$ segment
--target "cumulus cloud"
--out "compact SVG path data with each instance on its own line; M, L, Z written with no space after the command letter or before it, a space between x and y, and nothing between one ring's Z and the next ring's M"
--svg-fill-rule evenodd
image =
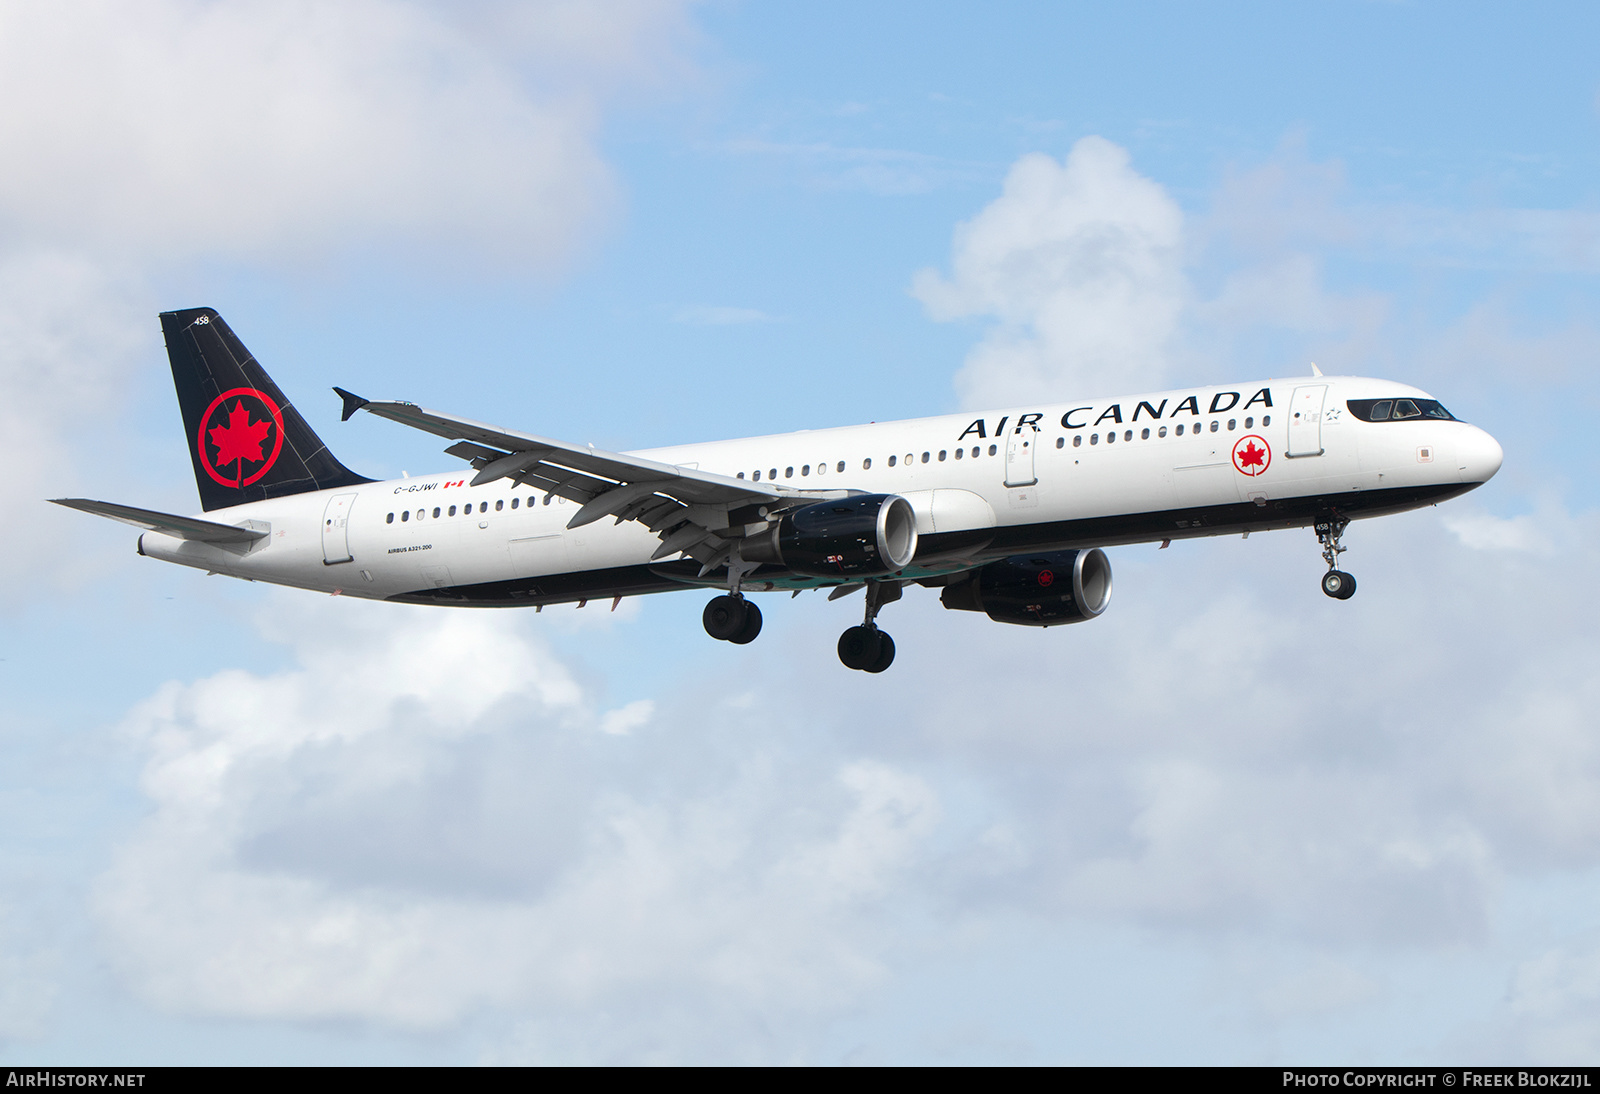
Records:
M694 745L650 735L650 700L602 713L567 669L511 616L320 601L290 594L274 597L264 631L292 644L297 666L270 676L237 669L163 688L131 714L125 729L148 756L142 782L155 813L127 842L99 889L98 912L118 965L138 992L175 1011L298 1019L357 1018L406 1027L445 1027L485 1004L551 1016L573 1006L629 1012L660 992L697 994L735 1011L791 1016L846 1003L883 974L865 922L937 823L938 799L921 779L886 763L855 758L799 776L754 755L698 787L659 785L654 753Z
M1080 139L1063 162L1042 154L1025 155L1009 171L1000 197L956 231L949 278L929 269L917 273L911 290L937 321L979 317L997 322L957 375L957 386L965 405L998 405L1070 391L1088 394L1157 383L1167 372L1169 345L1190 290L1183 272L1183 214L1162 187L1133 170L1127 151L1100 137Z
M341 3L195 3L159 0L133 5L83 0L70 4L15 2L0 19L0 154L9 166L0 182L0 229L12 240L159 255L161 260L215 254L302 258L358 247L424 246L449 255L545 269L564 258L613 198L611 177L593 145L601 93L642 66L651 33L669 47L678 5L638 3L586 17L575 4L477 5L465 19L446 7L364 0Z

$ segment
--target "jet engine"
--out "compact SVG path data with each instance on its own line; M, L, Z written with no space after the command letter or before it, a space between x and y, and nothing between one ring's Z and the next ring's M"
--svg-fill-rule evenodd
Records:
M849 575L867 577L900 571L910 563L917 546L916 517L911 503L898 495L862 495L815 503L787 514L766 531L742 540L740 550L743 560L780 565L798 573L825 576Z
M1110 562L1100 548L1012 556L968 572L958 581L945 586L940 597L946 609L982 611L997 622L1044 627L1078 622L1102 615L1109 602L1112 584Z

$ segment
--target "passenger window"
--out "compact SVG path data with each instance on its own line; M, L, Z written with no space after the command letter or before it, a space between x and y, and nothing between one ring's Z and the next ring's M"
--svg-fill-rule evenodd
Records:
M404 511L406 512L402 512L401 517L402 522L406 522L410 520L410 515L409 511Z
M1146 440L1150 438L1150 431L1148 427L1141 430L1141 440Z
M940 462L946 461L947 455L947 450L940 450L938 454L938 458Z
M449 507L447 515L453 518L457 513L457 506L453 505Z
M552 502L553 494L546 494L543 500L543 504L548 507Z
M959 448L955 450L955 459L960 460L964 458L965 452L965 448Z
M386 523L390 524L394 523L395 516L393 512L389 512L387 516Z
M1110 444L1115 442L1117 438L1115 431L1109 431L1106 437L1106 443Z
M825 462L817 464L817 474L822 475L826 473L827 469L827 464Z
M1214 433L1219 431L1219 421L1213 420L1210 424L1210 431Z
M921 455L921 462L925 464L929 462L930 458L930 453L926 451Z
M810 473L810 465L803 465L801 473L803 477L808 477Z
M495 511L502 511L504 506L504 499L497 499L495 503Z
M839 460L836 466L836 471L839 473L844 473L846 465L845 461ZM866 466L870 467L870 460L867 460Z
M1158 438L1165 438L1167 435L1167 428L1163 426L1158 429Z
M426 509L418 509L416 516L419 521L425 518L426 514Z
M774 480L778 477L778 473L776 468L770 468L768 475L769 480Z
M1058 437L1056 443L1056 447L1060 449L1064 448L1065 444L1065 437Z
M1130 428L1130 430L1125 431L1124 437L1124 441L1131 441L1133 438L1133 432Z
M794 477L794 468L791 466L785 468L785 478L790 478Z
M908 452L904 459L904 463L908 465L914 463L914 454Z
M1073 439L1073 448L1081 447L1082 441L1082 435L1075 435Z
M513 497L511 501L511 505L510 507L514 510L519 507L519 498Z
M996 455L997 451L997 446L992 444L988 448L988 455L992 456Z
M1263 416L1262 424L1263 428L1270 426L1271 419L1270 415Z
M756 470L753 474L753 481L761 481L762 474L760 470Z
M1227 429L1230 431L1234 431L1236 428L1236 419L1229 419L1227 423Z
M738 472L736 477L741 480L745 479L745 473L741 471L742 472Z
M1184 436L1185 427L1184 424L1179 423L1175 428L1175 436Z
M1421 411L1413 401L1408 399L1403 399L1396 402L1393 414L1394 420L1407 419L1421 416Z
M897 462L897 458L895 455L891 455L888 459L888 466L892 467L896 466Z
M1246 430L1253 428L1253 417L1247 417L1245 420L1244 426Z
M1091 446L1097 445L1099 442L1099 437L1097 433L1093 433L1090 437L1090 442Z
M981 446L974 446L971 451L972 458L978 458L981 454Z
M865 458L863 461L863 470L870 470L872 463L871 458ZM890 465L893 466L893 458L891 457ZM841 462L840 469L842 472L843 466Z
M488 510L488 502L479 503L479 513L486 513Z

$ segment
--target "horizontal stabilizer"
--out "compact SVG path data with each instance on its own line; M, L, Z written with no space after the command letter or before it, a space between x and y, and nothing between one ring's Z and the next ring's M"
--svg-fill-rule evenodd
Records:
M220 546L249 546L270 534L266 531L163 513L112 503L87 499L52 499L55 504L102 516L148 530L187 540L192 540Z

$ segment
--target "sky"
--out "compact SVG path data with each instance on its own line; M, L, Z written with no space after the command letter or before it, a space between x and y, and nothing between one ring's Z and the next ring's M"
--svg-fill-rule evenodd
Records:
M1600 10L1583 4L764 4L654 0L442 3L0 0L0 508L10 515L0 605L0 1059L25 1064L340 1063L1600 1063L1600 637L1595 630L1600 301ZM1421 386L1505 447L1500 475L1461 500L1349 528L1353 600L1327 600L1311 531L1113 549L1113 607L1089 625L1038 631L953 612L915 588L880 616L899 657L880 677L843 670L833 646L860 604L773 597L759 641L739 648L705 638L695 591L530 614L370 604L233 581L136 557L132 532L44 502L79 495L183 513L198 508L156 313L215 306L346 464L376 478L456 467L432 439L364 415L341 425L332 384L614 450L1323 370Z

